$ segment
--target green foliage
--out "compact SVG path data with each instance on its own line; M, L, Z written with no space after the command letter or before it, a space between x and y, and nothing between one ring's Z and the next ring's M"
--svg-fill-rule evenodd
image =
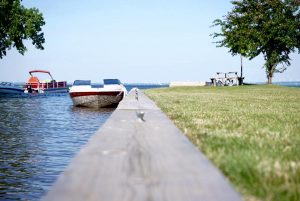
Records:
M266 62L264 66L270 83L272 80L273 74L277 72L283 72L290 63L290 59L289 54L297 49L300 54L300 1L296 0L235 0L231 3L235 6L224 18L223 20L217 18L212 25L221 27L221 33L216 33L212 34L214 38L221 37L222 39L216 42L218 47L225 47L229 48L232 55L240 54L251 59L263 53ZM282 68L278 67L278 64L282 64Z
M33 44L36 48L40 49L44 49L42 45L45 41L41 28L45 23L42 14L35 8L30 8L28 9L21 5L21 0L1 0L0 3L0 56L1 60L6 54L6 51L13 47L14 47L23 55L27 49L23 43L23 40L31 39Z
M195 145L204 152L209 159L222 171L244 197L245 201L293 201L300 200L300 106L299 102L300 96L300 88L291 88L272 85L247 85L236 87L183 87L147 90L146 94L152 98L158 105L174 122Z

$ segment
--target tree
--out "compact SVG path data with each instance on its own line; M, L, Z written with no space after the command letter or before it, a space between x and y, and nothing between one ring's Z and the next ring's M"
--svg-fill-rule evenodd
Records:
M217 19L213 22L213 26L221 26L221 33L215 33L211 35L215 38L219 37L223 38L216 42L218 47L226 47L230 49L229 52L233 55L239 54L250 59L250 60L261 54L263 54L265 61L264 66L269 84L271 84L274 73L280 72L281 74L290 64L290 59L289 54L296 51L298 48L298 53L300 53L300 14L299 10L300 4L300 0L235 0L230 2L234 5L232 10L225 16L223 20Z
M14 47L23 55L27 49L23 43L23 40L31 39L33 44L36 48L40 49L44 49L42 45L45 42L44 35L41 28L45 23L42 15L37 8L26 8L22 5L20 0L1 0L0 3L0 60L6 55L6 51Z

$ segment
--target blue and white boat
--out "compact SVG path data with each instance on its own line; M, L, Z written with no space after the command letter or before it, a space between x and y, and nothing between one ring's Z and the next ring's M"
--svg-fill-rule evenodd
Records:
M20 86L18 86L14 84L11 82L1 82L0 85L0 95L5 94L24 94L24 89Z

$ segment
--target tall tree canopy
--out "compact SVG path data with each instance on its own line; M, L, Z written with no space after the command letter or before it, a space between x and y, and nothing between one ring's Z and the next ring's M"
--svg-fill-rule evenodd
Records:
M13 47L14 47L23 55L27 49L23 43L23 40L31 39L33 44L36 48L40 49L44 49L42 45L45 42L44 35L41 28L45 23L42 14L35 8L26 8L22 5L20 0L1 0L0 3L0 60L6 55L6 51Z
M240 54L251 59L261 54L263 54L265 60L264 69L265 67L269 85L271 83L275 72L283 72L290 63L290 59L289 54L298 50L300 54L300 14L299 10L300 2L299 0L235 0L230 2L234 5L232 10L225 16L223 20L217 18L212 25L221 27L221 33L216 33L212 34L214 38L221 37L222 39L216 42L218 47L225 47L229 48L232 55Z

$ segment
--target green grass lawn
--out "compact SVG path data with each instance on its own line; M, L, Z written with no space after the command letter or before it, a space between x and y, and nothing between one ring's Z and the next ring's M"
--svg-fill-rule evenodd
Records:
M245 200L264 200L293 201L300 200L300 88L292 88L277 86L255 85L251 86L229 87L184 87L155 89L147 90L146 94L166 113L192 142L203 151L212 162L226 175L237 190L244 196Z

